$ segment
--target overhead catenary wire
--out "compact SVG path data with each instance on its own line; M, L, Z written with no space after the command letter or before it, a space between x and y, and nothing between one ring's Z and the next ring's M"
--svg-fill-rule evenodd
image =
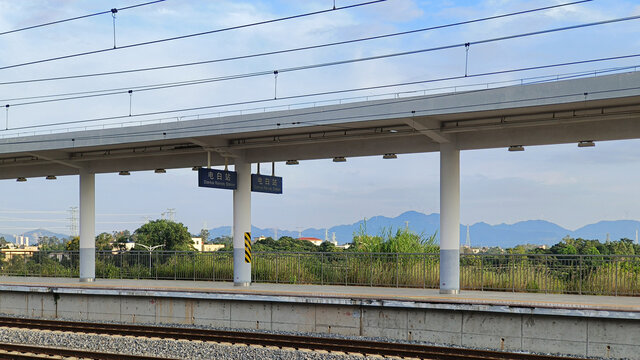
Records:
M467 42L458 43L434 47L359 58L342 60L277 69L276 71L267 70L209 78L167 83L156 84L114 89L106 89L72 93L70 97L54 99L30 101L10 104L12 106L22 106L95 97L117 95L131 90L142 91L149 91L229 80L255 77L273 74L277 75L281 73L294 72L319 68L350 64L354 63L398 57L445 50L463 47L467 50L471 44L484 44L546 34L620 22L640 19L640 15L625 17L542 30L511 35ZM29 99L48 98L61 96L54 94L37 97L29 97ZM467 77L467 67L465 63L465 77ZM5 99L0 101L10 101Z
M327 95L332 95L351 92L371 90L393 87L423 84L433 83L470 78L482 77L529 71L583 64L595 63L599 62L640 57L640 53L634 54L574 61L501 70L472 74L451 76L388 84L328 91L293 95L278 98L277 100L288 100ZM177 109L150 112L127 115L104 117L69 121L49 124L33 125L12 128L11 130L24 130L57 126L82 124L110 120L161 115L191 111L206 110L218 108L261 103L277 101L271 97L259 99L219 104ZM226 122L228 123L218 125L222 126L235 122ZM243 122L246 120L239 120Z
M440 25L399 32L366 37L348 40L327 43L272 51L202 61L151 67L105 72L43 78L8 81L0 82L0 85L8 85L37 82L68 80L81 78L125 74L139 72L170 69L175 68L192 66L253 58L295 52L322 48L368 41L387 38L453 27L487 21L536 12L594 1L592 0L582 0L549 6L509 13Z
M109 9L109 10L88 14L65 19L59 20L54 21L41 24L24 27L11 30L7 31L0 32L0 36L19 32L53 25L72 21L92 17L112 13L114 9ZM115 10L119 11L130 9L154 4L166 1L167 0L155 0L157 1L152 1L129 6L123 7Z
M78 57L95 54L138 47L179 40L229 31L255 26L262 25L295 19L337 11L349 9L384 2L388 0L373 0L371 1L338 7L334 9L328 9L311 12L251 23L234 26L218 29L159 39L125 45L114 48L106 48L54 57L15 64L3 66L0 67L0 70L3 70L31 65Z

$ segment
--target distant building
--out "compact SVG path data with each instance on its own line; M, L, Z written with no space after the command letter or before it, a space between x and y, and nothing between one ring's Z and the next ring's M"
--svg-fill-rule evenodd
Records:
M340 245L336 245L336 248L339 248L345 250L351 247L353 245L350 243L346 243L348 244Z
M223 244L204 244L203 239L199 237L195 237L193 238L192 239L194 248L198 251L202 252L206 252L217 251L225 247L225 245Z
M308 241L312 243L317 246L319 246L322 244L323 240L313 237L301 237L297 239L299 240Z
M124 251L131 251L136 245L136 243L132 241L128 241L130 242L120 243L116 243L112 244L112 251L111 249L112 254L118 254L124 247Z
M17 256L22 256L29 257L33 256L33 253L39 251L37 246L25 246L21 248L8 248L2 249L0 250L4 255L6 260L11 260L12 257Z
M203 244L202 250L199 251L208 252L218 251L224 248L225 248L225 244Z
M14 235L15 239L15 242L16 246L22 246L26 247L29 246L29 237L21 235Z

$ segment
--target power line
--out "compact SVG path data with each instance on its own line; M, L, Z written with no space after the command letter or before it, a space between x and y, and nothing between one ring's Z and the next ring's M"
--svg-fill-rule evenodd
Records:
M359 104L338 109L314 109L301 113L286 115L281 114L255 119L236 120L222 124L212 124L184 126L177 130L172 130L171 134L177 134L191 132L198 129L216 129L235 130L249 128L258 126L250 124L256 121L273 120L278 120L282 122L260 125L260 127L270 127L290 125L300 125L304 124L319 125L326 122L338 120L354 120L364 117L397 116L412 115L404 112L383 113L372 115L355 115L346 117L330 118L320 121L307 121L283 122L282 118L297 117L322 113L369 108L384 105L391 102L398 103L411 102L426 99L422 97L418 99L413 98L368 104ZM524 99L478 103L467 105L450 106L441 108L415 109L415 113L421 113L444 110L448 110L479 106L498 105L530 101L549 100L547 99L580 96L584 96L584 92L578 92L560 95L536 97ZM78 137L73 135L74 140L89 140L99 138L103 139L116 137L121 138L146 136L154 134L166 134L168 130L142 131L132 132L131 129L124 134L120 134ZM4 144L11 145L35 143L49 143L65 141L69 141L72 137L62 139L48 140L8 141ZM588 94L599 94L640 89L640 87L592 91ZM455 96L460 96L456 93L430 95L428 99ZM489 91L489 88L465 92L468 93ZM507 72L519 71L518 69L502 71ZM492 72L487 74L495 74L500 72ZM230 124L238 126L231 127ZM339 128L350 129L346 127Z
M167 0L158 0L139 4L116 9L111 9L104 11L88 14L70 18L59 20L41 24L29 26L8 31L0 32L0 36L32 29L48 26L81 19L102 15L106 14L110 14L114 12L114 10L117 12L120 11L139 7L159 3Z
M0 227L0 230L34 230L30 227L12 227L2 226L4 227ZM47 229L45 230L65 230L69 228L67 227L53 227L47 226Z
M37 82L65 80L100 76L124 74L147 71L160 70L199 65L230 61L288 53L354 43L399 36L463 25L531 13L561 7L593 1L593 0L578 1L532 9L498 15L452 23L435 26L400 32L367 37L335 42L266 52L223 58L194 62L176 64L152 67L106 72L64 76L34 79L0 82L0 85L6 85Z
M40 219L20 218L0 217L0 222L44 222L53 223L57 222L62 223L68 223L69 219Z
M78 95L64 98L31 101L21 103L7 104L12 107L89 98L124 94L136 89L136 92L149 91L223 81L269 75L274 72L270 70L257 72L194 80L148 85L124 88L99 90L62 94L55 94L30 97L30 99L45 98L68 95ZM465 46L463 44L447 45L440 47L398 53L394 53L369 57L316 64L281 69L277 72L292 72L339 65L406 55L429 51L434 51L459 46ZM526 68L517 71L531 70L562 66L623 59L637 57L638 54L628 55L570 62ZM481 74L450 77L427 81L420 81L398 84L398 86L429 82L462 79L468 77L472 77L501 74L505 71L499 71L494 73ZM331 91L313 95L325 95L346 92L357 91L353 90L346 91ZM480 40L475 43L486 43L494 41L500 41L504 38L493 38L495 39ZM260 101L289 99L292 97L279 97L260 100ZM36 125L32 127L52 126L66 123ZM246 105L253 102L237 102L230 105ZM374 87L361 88L357 90L369 90L381 87ZM541 32L521 34L528 36L537 35ZM140 114L136 115L130 113L129 117L138 116L145 116ZM10 130L24 129L24 127L15 127ZM513 35L513 37L520 37L520 35ZM389 87L392 85L384 85L383 87ZM510 70L507 72L515 72Z
M468 47L468 44L483 44L539 35L544 34L606 24L615 22L635 20L640 18L640 15L631 17L621 18L544 30L524 33L463 43L453 44L430 48L399 52L367 57L314 64L278 69L277 73L282 73L293 72L355 63L404 56L450 49L461 47ZM275 74L275 70L265 70L261 71L210 78L198 79L176 82L155 84L124 88L108 89L69 93L70 97L53 99L48 99L52 97L64 96L65 95L55 94L28 97L31 99L46 98L47 100L37 100L11 104L6 104L12 107L89 98L115 95L119 95L127 93L131 94L134 89L136 92L149 91L195 85L232 80L256 77ZM470 77L465 73L463 77Z
M374 4L387 1L388 0L374 0L371 1L324 10L294 15L285 17L262 21L213 30L172 37L137 43L117 47L101 49L49 58L0 67L0 70L8 69L54 61L89 55L149 45L178 40L234 30L261 25L300 18L336 11Z
M69 212L67 211L45 211L19 210L0 210L0 213L21 214L65 214Z

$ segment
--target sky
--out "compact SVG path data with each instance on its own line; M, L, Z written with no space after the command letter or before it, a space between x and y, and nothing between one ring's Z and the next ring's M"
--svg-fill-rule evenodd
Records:
M9 85L0 84L0 105L12 104L0 119L9 123L9 130L0 131L0 137L11 137L26 130L40 132L65 131L70 125L50 126L61 122L103 118L142 113L268 98L274 96L274 75L127 94L19 106L28 97L105 89L127 89L138 86L226 76L471 42L466 67L469 74L638 53L640 20L631 21L478 45L473 41L635 15L640 15L640 1L596 0L589 2L490 21L334 47L234 61L121 75ZM480 221L495 224L537 219L547 220L572 230L601 220L640 219L640 205L637 194L640 181L640 140L598 142L594 148L579 148L574 144L529 147L517 154L503 149L465 151L461 152L461 223L472 224ZM197 37L0 70L0 82L123 70L222 58L412 30L563 3L555 0L533 1L440 1L388 0L380 3ZM411 209L429 214L439 211L439 157L438 153L400 155L392 161L374 157L349 158L346 163L333 163L331 159L303 161L297 167L276 163L276 174L284 179L283 195L252 194L252 224L259 227L295 230L330 227L380 215L392 217ZM232 225L232 195L231 191L197 188L197 174L188 169L169 169L166 174L134 172L128 177L102 173L96 176L97 231L134 230L147 220L161 218L168 209L195 234L202 228ZM107 14L9 34L3 32L24 27L141 3L137 1L92 1L0 0L0 68L27 62L114 47L113 16ZM169 1L120 11L115 15L116 46L218 29L331 8L334 0L302 1ZM445 77L465 74L465 48L458 48L277 75L277 95L284 96ZM78 176L62 176L56 181L33 179L21 184L13 180L0 180L0 233L13 234L40 227L69 234L70 208L78 205ZM640 65L640 58L619 60L500 75L311 98L295 101L272 101L251 107L263 107L414 91L451 91L452 87L464 89L520 83L539 76L552 76ZM242 110L238 105L207 110L174 112L165 117L218 116L218 112ZM130 120L117 119L76 124L72 127L95 128ZM130 121L156 121L163 116L140 116ZM359 3L355 1L336 0L337 7Z

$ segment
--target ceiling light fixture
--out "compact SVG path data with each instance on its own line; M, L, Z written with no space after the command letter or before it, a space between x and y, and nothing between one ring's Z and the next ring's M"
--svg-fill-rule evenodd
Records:
M200 168L201 170L201 166L193 166L192 169L192 171L199 171Z
M394 153L387 153L383 155L383 159L396 159L397 157L398 156Z
M25 182L28 180L24 177L18 177L16 181L19 182Z
M119 174L119 175L123 176L127 176L130 175L130 172L125 170L124 171L120 171Z
M48 175L47 177L46 175L46 180L56 180L57 178L56 176L52 175Z
M156 168L154 172L157 174L162 174L166 173L166 170L161 168L158 168L157 170Z
M583 141L579 141L578 146L578 147L582 148L583 147L594 147L595 145L594 141L592 140L587 140Z
M508 151L512 152L517 151L523 151L525 150L523 146L521 145L511 145L513 146L509 146Z
M345 157L341 156L338 156L333 158L333 162L345 162L347 161Z
M297 160L287 160L286 163L286 165L298 165L299 163L299 161Z

